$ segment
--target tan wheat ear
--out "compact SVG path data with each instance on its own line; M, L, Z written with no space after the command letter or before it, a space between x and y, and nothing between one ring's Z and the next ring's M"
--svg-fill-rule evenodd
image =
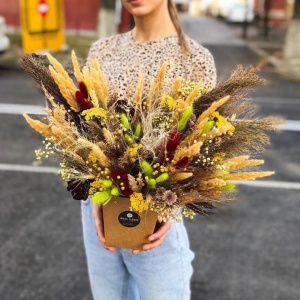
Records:
M77 80L79 81L83 81L83 79L84 79L81 71L80 68L77 57L74 50L73 50L71 55L72 59L73 66L74 72L74 74Z
M23 114L24 117L26 121L34 130L38 132L46 138L50 138L52 135L51 126L43 123L44 122L38 121L40 120L35 120L31 118L26 114Z
M143 96L144 86L145 78L145 74L143 73L141 73L139 77L139 78L135 94L135 99L134 97L135 104L137 104L141 103L142 98Z

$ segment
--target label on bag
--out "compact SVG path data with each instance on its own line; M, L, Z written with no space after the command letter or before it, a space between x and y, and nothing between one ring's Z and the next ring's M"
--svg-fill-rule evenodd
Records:
M121 225L125 226L126 227L136 227L140 222L140 216L136 213L132 211L124 211L119 215L118 219Z

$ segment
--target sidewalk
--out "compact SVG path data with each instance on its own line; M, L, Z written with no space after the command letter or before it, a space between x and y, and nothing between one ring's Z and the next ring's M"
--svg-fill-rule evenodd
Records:
M242 46L247 47L250 49L260 57L263 65L270 64L273 68L274 71L289 79L296 81L300 81L300 65L293 63L289 65L283 61L283 50L287 30L284 26L270 27L267 35L262 24L258 26L257 24L249 24L247 28L247 38L243 38L243 24L229 24L220 19L200 16L196 16L192 17L184 13L181 17L185 32L187 32L189 36L197 41L201 44L208 46L210 45L229 46Z
M266 38L263 27L255 24L248 24L247 29L247 38L243 38L243 24L230 24L220 19L200 16L192 17L184 13L181 18L185 31L194 39L203 44L208 45L225 45L248 46L260 56L270 59L270 63L273 63L272 57L278 57L282 50L284 44L286 29L282 27L278 27L270 28Z

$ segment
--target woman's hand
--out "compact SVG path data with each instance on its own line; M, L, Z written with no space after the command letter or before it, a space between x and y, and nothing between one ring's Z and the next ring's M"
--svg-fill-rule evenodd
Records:
M103 215L103 209L102 205L94 204L93 205L93 217L95 222L98 238L103 247L108 250L112 252L116 251L115 250L115 247L107 247L105 244L104 230Z
M153 249L161 245L163 242L165 238L167 233L171 228L171 222L160 222L158 221L155 228L155 232L153 234L148 237L149 243L150 244L147 244L143 245L143 251L145 251ZM133 254L137 254L142 251L140 250L133 250L132 252Z

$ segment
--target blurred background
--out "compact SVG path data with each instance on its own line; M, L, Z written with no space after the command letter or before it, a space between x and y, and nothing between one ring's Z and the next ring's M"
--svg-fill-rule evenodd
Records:
M192 221L185 220L189 232L191 247L196 254L192 284L193 300L255 300L300 300L300 233L300 216L299 212L300 194L300 0L192 0L176 0L181 20L186 34L210 50L214 56L218 73L218 82L227 79L238 64L260 66L260 75L268 80L268 86L256 88L250 99L258 105L258 116L279 115L286 119L280 127L282 131L271 135L271 144L263 155L265 170L275 170L277 174L268 179L249 182L239 186L239 201L227 206L218 206L213 216L199 217ZM36 167L34 150L40 148L42 140L23 120L22 113L43 113L44 100L32 79L19 68L18 59L23 52L42 54L49 50L67 66L69 62L70 50L74 48L84 64L91 43L99 38L130 30L134 24L131 16L121 8L120 1L104 0L20 0L0 0L0 185L0 300L31 299L64 299L91 299L82 240L81 226L80 203L72 200L57 173L57 165L48 163Z

